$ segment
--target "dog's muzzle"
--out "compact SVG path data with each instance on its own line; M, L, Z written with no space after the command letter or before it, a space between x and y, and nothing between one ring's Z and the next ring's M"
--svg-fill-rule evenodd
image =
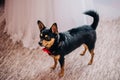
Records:
M37 43L41 46L43 46L42 43L42 41L41 41Z

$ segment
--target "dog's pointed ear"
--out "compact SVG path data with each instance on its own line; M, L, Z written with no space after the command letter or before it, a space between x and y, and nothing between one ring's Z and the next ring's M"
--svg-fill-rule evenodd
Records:
M39 20L37 22L40 32L41 31L44 29L45 29L45 25Z
M58 34L58 30L57 23L53 23L53 24L50 29L52 32L53 33Z

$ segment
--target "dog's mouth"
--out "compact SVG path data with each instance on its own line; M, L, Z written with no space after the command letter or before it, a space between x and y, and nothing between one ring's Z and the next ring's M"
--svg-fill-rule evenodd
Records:
M45 49L50 49L49 45L47 44L43 47L45 47Z

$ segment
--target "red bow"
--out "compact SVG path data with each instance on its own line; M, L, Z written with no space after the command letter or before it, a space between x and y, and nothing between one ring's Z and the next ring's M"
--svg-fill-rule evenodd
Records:
M48 54L51 55L51 53L48 49L44 48L42 50Z

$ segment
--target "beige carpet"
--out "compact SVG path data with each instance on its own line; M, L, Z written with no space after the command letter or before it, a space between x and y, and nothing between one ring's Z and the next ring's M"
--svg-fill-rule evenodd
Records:
M65 63L65 73L64 77L60 78L58 77L58 73L60 69L60 68L59 64L56 69L53 72L50 68L53 63L53 59L46 54L42 51L41 51L40 47L36 49L31 50L23 47L21 42L19 42L13 43L9 35L8 35L4 32L3 31L5 27L5 23L3 20L0 24L0 80L120 80L120 18L119 18L115 20L109 20L111 21L105 20L101 20L98 27L97 28L97 40L95 50L95 56L94 61L92 65L87 65L90 58L90 55L88 51L83 57L79 55L82 52L83 48L84 47L81 47L77 49L70 54L65 57L66 58Z

